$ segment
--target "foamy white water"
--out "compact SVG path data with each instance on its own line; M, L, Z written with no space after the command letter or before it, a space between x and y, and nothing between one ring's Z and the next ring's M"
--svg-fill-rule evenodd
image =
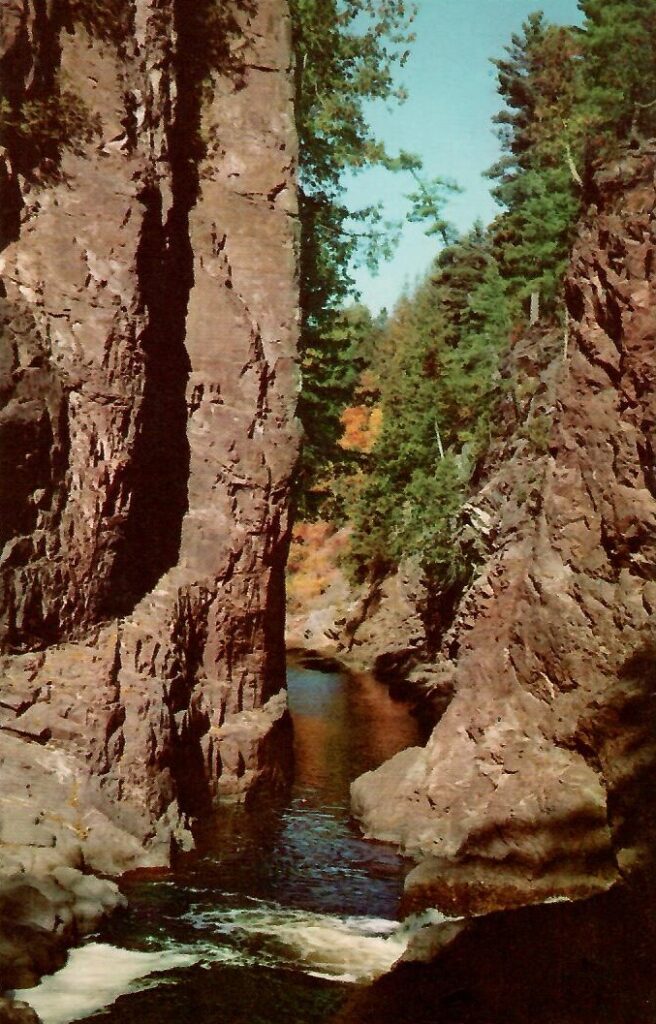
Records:
M122 949L105 944L93 943L72 950L64 967L53 975L45 977L37 987L16 991L16 997L30 1004L45 1024L64 1024L84 1018L111 1004L120 996L129 991L135 982L152 974L190 966L198 962L200 958L197 954L169 951L147 953Z
M110 1005L119 997L146 985L157 984L160 973L198 964L208 966L219 963L245 967L263 966L292 968L310 975L347 983L369 982L388 971L404 952L413 931L428 921L400 923L384 919L365 917L341 917L283 908L274 904L258 903L245 908L190 911L186 916L192 927L202 933L197 942L150 952L133 951L99 943L91 943L71 951L66 964L59 972L42 980L36 988L21 990L15 994L33 1007L45 1024L66 1024L83 1019Z
M258 906L231 910L192 910L186 916L192 926L207 935L212 934L217 942L227 941L237 942L244 953L257 950L257 962L271 966L293 967L308 974L347 983L361 983L371 981L388 971L404 952L414 931L428 920L402 923L385 919L355 916L342 918L336 916L286 908L273 904L262 904ZM443 916L434 912L433 919L446 920Z

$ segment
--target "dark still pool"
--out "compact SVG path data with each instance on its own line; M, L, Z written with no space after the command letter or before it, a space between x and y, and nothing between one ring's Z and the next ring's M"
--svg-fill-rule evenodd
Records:
M349 819L349 782L402 749L421 742L420 729L406 705L391 700L386 688L368 676L350 676L289 666L289 695L295 730L296 779L288 801L268 802L247 812L238 808L225 812L202 853L189 858L175 873L159 880L134 882L126 889L130 909L112 920L101 933L71 954L65 969L21 997L31 1001L45 1024L64 1024L93 1014L94 1024L283 1024L328 1021L357 984L366 983L387 970L403 951L408 937L396 918L404 865L392 849L363 841Z

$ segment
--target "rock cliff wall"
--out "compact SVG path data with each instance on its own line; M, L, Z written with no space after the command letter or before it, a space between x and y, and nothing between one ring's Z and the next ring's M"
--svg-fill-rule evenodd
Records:
M297 333L295 143L287 0L135 0L125 3L7 1L0 10L0 86L7 99L0 154L0 481L0 873L12 907L17 885L34 884L38 906L13 923L50 927L53 905L60 930L81 923L88 908L79 869L111 875L139 866L167 864L172 847L192 844L193 821L224 797L235 798L285 771L286 727L283 618L289 487L297 446L295 414ZM103 898L110 905L119 899L108 883Z
M655 150L646 148L599 175L589 217L581 229L567 282L568 326L563 330L533 333L517 343L511 357L513 398L505 413L516 421L512 437L496 455L487 478L469 509L483 555L479 573L459 606L438 658L424 669L425 682L449 702L426 748L405 752L353 786L354 808L369 835L395 841L423 862L409 878L409 906L424 903L474 911L521 903L559 893L582 895L646 864L653 836L654 804L650 783L656 757L656 723L654 716L656 573L656 403Z

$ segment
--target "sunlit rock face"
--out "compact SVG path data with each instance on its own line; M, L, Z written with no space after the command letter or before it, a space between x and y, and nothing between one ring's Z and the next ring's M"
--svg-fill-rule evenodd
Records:
M335 661L357 671L374 671L380 676L388 675L398 678L419 659L426 646L425 628L421 612L427 593L418 566L406 562L395 574L359 584L350 579L344 567L344 558L349 549L350 527L338 528L326 521L295 523L288 565L287 592L286 641L288 650L317 655L326 662Z
M0 872L52 873L59 864L113 874L138 866L167 864L173 845L190 846L192 821L225 797L241 799L254 785L283 775L285 738L283 615L290 479L296 456L297 284L295 162L289 17L285 0L169 0L108 4L100 23L86 1L64 18L65 5L12 0L0 10L0 81L3 94L38 102L62 89L83 101L75 109L86 123L71 144L37 162L13 143L0 150L0 330L0 648L3 652L0 721Z
M437 660L425 670L438 691L453 695L426 748L404 753L354 785L354 808L368 835L395 841L424 862L409 879L409 906L428 904L477 912L561 894L584 895L643 865L653 838L654 699L656 579L656 490L654 430L656 424L654 183L656 151L645 147L597 177L589 215L581 228L567 281L568 323L548 333L536 329L515 344L507 367L509 439L496 453L480 491L471 504L482 560L479 574L462 600Z

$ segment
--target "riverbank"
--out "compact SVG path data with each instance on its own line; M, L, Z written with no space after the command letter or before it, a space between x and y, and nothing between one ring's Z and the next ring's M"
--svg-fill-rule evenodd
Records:
M20 996L33 1002L45 1024L65 1024L81 1013L100 1011L96 1024L118 1024L215 1020L217 1015L228 1024L248 1018L272 1024L288 1019L319 1024L330 1019L352 991L390 969L406 948L409 935L398 914L407 865L393 848L364 841L350 819L349 792L352 779L406 747L422 742L423 734L408 706L392 699L385 686L370 677L289 666L289 700L294 723L295 782L289 796L256 800L248 807L224 808L199 839L199 850L184 857L173 873L154 879L127 878L123 885L129 908L112 918L90 941L72 953L67 970Z

